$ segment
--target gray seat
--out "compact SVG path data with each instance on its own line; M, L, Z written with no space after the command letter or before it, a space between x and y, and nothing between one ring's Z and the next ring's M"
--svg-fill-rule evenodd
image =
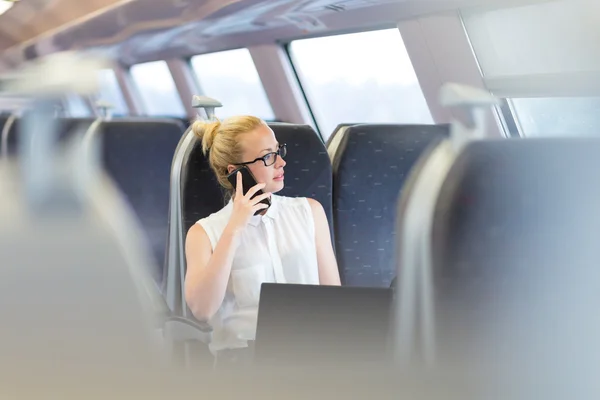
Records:
M395 274L393 262L395 237L395 206L404 183L411 169L433 140L446 137L449 133L449 125L375 125L365 124L348 127L333 162L334 182L333 200L337 257L344 285L357 286L388 287Z
M101 136L103 162L105 168L124 196L141 227L140 231L151 252L154 267L150 272L155 284L155 289L159 292L166 269L170 203L170 182L173 159L184 129L180 122L172 119L121 119L109 121L103 121L98 132ZM160 304L162 316L160 320L162 332L174 361L189 366L190 361L185 349L195 343L205 340L206 327L189 318L173 311L169 308L165 298L160 296Z
M169 221L167 267L164 272L162 290L172 315L178 315L189 320L195 320L186 303L183 289L186 271L185 240L189 228L199 220L221 209L225 204L225 194L216 180L206 158L202 152L201 143L189 127L178 145L171 173L171 197L169 211ZM298 174L287 186L285 195L300 195L316 197L322 204L330 216L331 213L331 178L331 167L322 142L310 127L273 123L272 127L279 141L287 143L290 155L286 157L288 164L286 168L290 176ZM189 360L196 360L201 363L206 363L210 358L207 348L201 346L194 351L186 350L184 356ZM188 341L188 346L199 342L209 343L212 328L204 321L199 321L192 332L198 329L204 332L204 337L197 338L193 344ZM308 167L294 160L306 159L306 154L313 154Z
M165 261L167 241L171 166L176 149L184 130L179 121L159 119L131 120L122 120L104 121L101 125L101 132L104 167L123 193L139 220L150 246L159 270L150 271L157 284L161 283Z
M20 148L19 160L4 160L0 180L4 204L12 211L0 216L0 252L3 288L1 295L2 313L4 317L2 351L4 359L15 368L9 372L19 377L33 368L41 372L47 382L65 382L75 374L88 377L101 375L106 380L115 364L125 368L113 376L121 378L140 368L155 369L156 355L152 325L158 316L156 291L152 291L149 276L143 269L148 259L147 248L138 235L138 227L112 183L102 174L89 173L97 168L92 157L87 157L83 148L72 148L84 157L65 157L51 141L38 140L41 136L52 137L54 126L48 121L26 135L36 145ZM53 364L57 354L61 354L64 368L56 368ZM30 178L45 173L45 180Z
M589 351L600 333L600 323L590 315L596 314L600 301L595 294L600 288L600 251L596 234L600 231L600 178L600 139L541 139L537 140L511 140L471 143L457 159L442 188L434 217L433 236L433 270L438 310L437 333L440 340L440 357L453 360L466 354L482 363L492 358L529 367L542 364L555 366L556 360L567 357L581 365L600 361L597 351ZM468 341L478 331L477 341ZM511 349L510 354L503 354L501 349ZM465 327L469 327L470 334L465 335Z
M420 266L421 280L410 282L405 272L399 278L400 295L409 287L429 288L418 296L418 303L432 305L428 313L408 312L399 316L414 315L416 320L431 321L429 339L422 335L427 329L420 328L418 341L426 343L432 367L450 369L461 377L472 379L475 371L483 378L491 378L495 381L513 383L527 383L533 370L536 380L559 379L561 388L580 391L595 386L597 381L593 368L600 360L596 342L600 331L600 323L595 316L599 307L600 257L597 234L600 230L600 176L600 139L526 139L477 141L467 144L452 163L435 198L428 246L423 244L418 248L400 248L400 252L414 251L417 258L431 261ZM422 183L441 173L438 167L432 175L415 177ZM405 213L399 223L406 227L409 215ZM411 200L411 193L405 191L404 202ZM411 266L399 264L399 270L404 271ZM417 252L430 248L429 255ZM415 199L415 205L423 203L422 199ZM399 304L406 304L406 298L401 298Z

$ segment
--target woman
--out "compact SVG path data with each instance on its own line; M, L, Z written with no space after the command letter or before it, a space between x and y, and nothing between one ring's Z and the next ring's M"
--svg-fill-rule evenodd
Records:
M220 184L231 192L232 198L226 206L219 211L198 221L188 232L186 240L187 272L185 282L186 302L196 319L209 321L213 328L213 337L210 347L217 360L248 358L244 349L255 336L260 288L263 282L340 285L340 277L332 246L328 223L323 207L314 199L285 197L273 195L284 188L285 145L278 143L273 132L263 120L250 116L240 116L217 122L207 123L198 121L193 124L194 133L202 139L203 153L208 156L210 165ZM226 177L241 165L246 165L259 183L244 195L239 172L235 191ZM270 208L260 201L266 198L272 199ZM260 189L265 193L250 199ZM261 214L253 215L260 210Z

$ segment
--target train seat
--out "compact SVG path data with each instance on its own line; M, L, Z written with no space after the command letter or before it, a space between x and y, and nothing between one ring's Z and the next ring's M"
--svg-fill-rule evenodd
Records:
M456 154L445 144L446 150L433 152L420 160L419 165L430 164L411 177L411 185L405 189L399 207L398 228L405 233L398 236L398 287L400 291L398 322L399 353L416 366L426 361L430 368L450 369L459 376L471 378L476 370L480 380L487 377L499 382L528 382L534 372L536 383L540 376L553 376L575 388L596 386L592 365L599 363L598 353L589 351L595 344L600 333L600 323L593 316L599 307L598 292L600 254L596 234L600 229L600 187L594 183L600 179L600 140L596 138L537 138L513 140L479 140L468 143ZM424 192L424 182L440 182L439 190ZM423 203L427 205L417 221L413 217ZM582 367L574 375L571 366L577 364ZM415 351L415 343L422 347ZM415 353L425 359L414 358ZM413 239L420 236L420 243Z
M600 162L597 155L600 150L600 139L564 139L481 140L469 144L455 161L441 189L433 219L432 267L437 313L437 337L444 340L438 346L438 356L447 361L460 360L469 364L497 360L502 364L518 365L526 370L540 367L559 368L568 375L567 359L578 360L577 365L588 365L587 361L599 362L598 355L589 353L586 348L594 345L600 332L600 324L592 317L600 304L594 293L598 291L600 255L596 234L600 229ZM469 327L471 334L465 335L463 327ZM511 349L507 353L493 349Z
M354 286L388 287L395 274L393 265L395 225L395 207L399 194L410 171L421 155L434 139L447 136L449 132L449 125L410 125L365 124L348 127L341 142L333 163L334 182L333 198L336 246L338 263L344 284Z
M138 119L134 120L120 119L102 122L100 129L102 154L104 168L115 182L132 208L142 227L150 246L157 265L160 270L150 272L157 283L161 283L165 261L167 241L171 165L175 151L184 130L179 121L159 119Z

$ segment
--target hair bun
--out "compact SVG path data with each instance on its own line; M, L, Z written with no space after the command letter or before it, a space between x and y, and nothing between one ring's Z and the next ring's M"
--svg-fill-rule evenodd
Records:
M221 122L219 120L206 122L208 121L196 120L192 126L192 129L195 135L202 140L202 149L205 156L213 145L215 139L221 125Z

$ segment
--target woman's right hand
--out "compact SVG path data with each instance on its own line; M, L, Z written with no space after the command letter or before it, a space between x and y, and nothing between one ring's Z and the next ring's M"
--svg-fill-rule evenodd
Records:
M233 202L233 211L227 226L232 232L237 233L241 232L246 227L252 216L254 216L257 211L270 207L266 204L260 202L263 200L271 197L271 193L264 193L254 198L251 197L257 192L266 186L263 182L251 187L245 195L243 193L243 185L241 172L237 172L236 177L237 181L235 195Z

